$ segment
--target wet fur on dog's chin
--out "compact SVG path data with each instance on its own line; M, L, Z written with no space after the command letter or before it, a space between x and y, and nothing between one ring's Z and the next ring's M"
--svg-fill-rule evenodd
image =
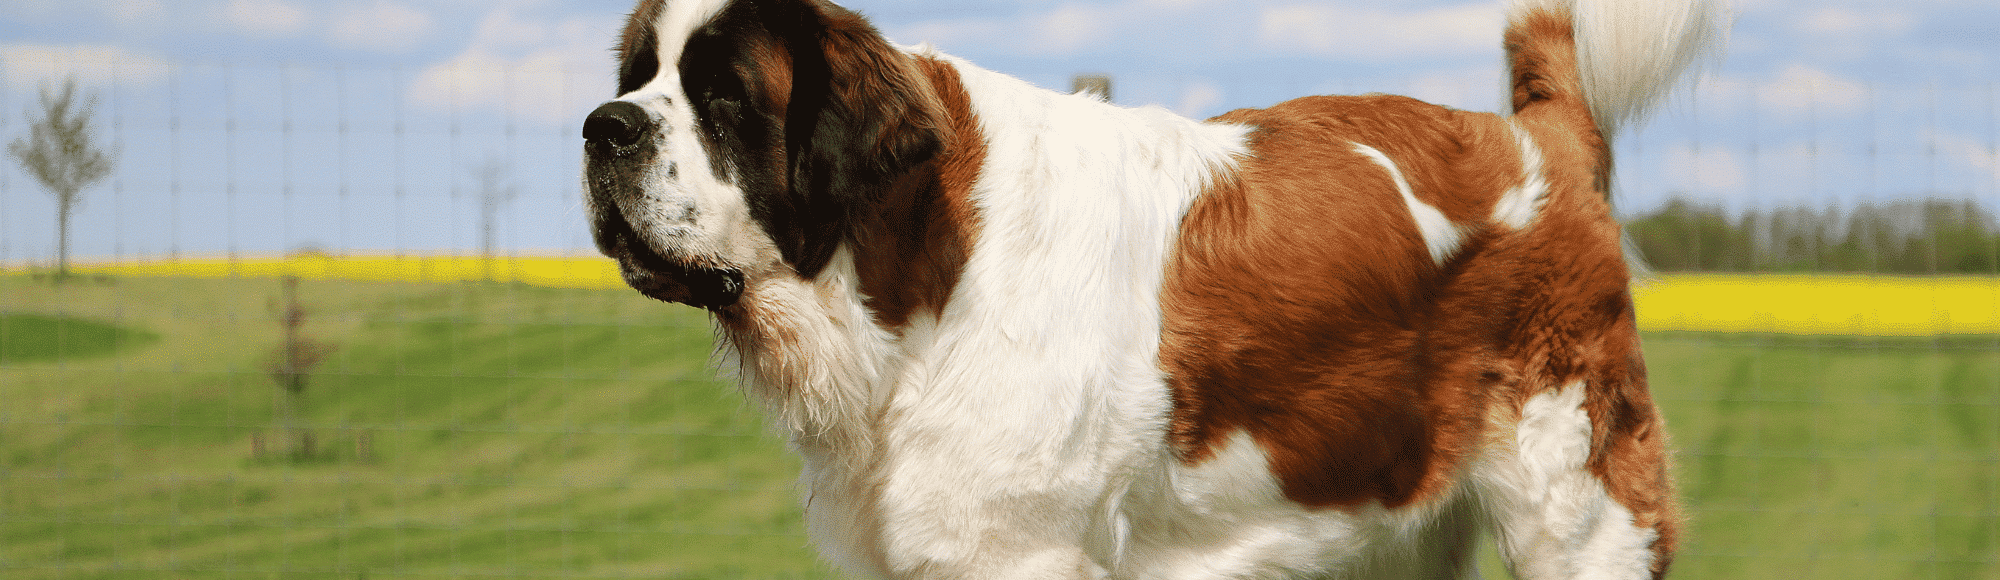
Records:
M627 284L647 297L665 302L676 303L712 310L731 306L737 303L744 289L743 275L740 270L681 266L669 262L664 264L666 271L640 264L642 261L627 257L619 260L621 275Z
M613 221L599 227L600 249L618 262L621 275L625 283L647 297L665 302L682 304L712 310L737 304L745 288L744 275L740 269L692 264L682 260L670 259L650 248L620 217L613 215Z

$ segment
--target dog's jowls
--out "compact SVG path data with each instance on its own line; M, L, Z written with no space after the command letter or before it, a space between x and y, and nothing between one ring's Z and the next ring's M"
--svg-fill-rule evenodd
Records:
M1678 531L1661 419L1649 397L1616 224L1608 211L1609 136L1669 91L1713 41L1717 9L1703 0L1522 0L1508 10L1511 116L1465 112L1392 96L1307 97L1202 121L1047 91L932 50L893 46L856 13L816 0L641 0L619 40L619 95L585 120L587 205L598 244L644 295L712 310L727 363L805 459L802 488L811 537L825 556L856 576L907 578L1101 578L1445 577L1469 574L1470 541L1490 528L1515 573L1526 578L1638 578L1665 574Z

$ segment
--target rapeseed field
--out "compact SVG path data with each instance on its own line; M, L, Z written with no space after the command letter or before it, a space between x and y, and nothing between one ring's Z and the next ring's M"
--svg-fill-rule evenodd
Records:
M1665 274L1639 282L1634 291L1640 328L1652 331L1747 332L1808 335L1917 336L2000 333L2000 278L1969 276L1900 276L1785 274ZM296 276L305 279L429 282L488 280L557 288L602 289L623 287L614 263L599 257L498 257L490 260L474 256L338 256L306 254L283 257L249 258L216 257L81 264L73 269L82 273L128 276L170 276L203 278Z

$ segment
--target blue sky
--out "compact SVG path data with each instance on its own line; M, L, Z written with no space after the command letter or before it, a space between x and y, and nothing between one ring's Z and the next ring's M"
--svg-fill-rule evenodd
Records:
M499 243L513 252L589 252L576 189L580 118L611 92L609 45L630 2L511 0L8 0L0 5L0 140L22 135L38 86L70 74L99 93L98 119L121 160L115 175L89 192L75 219L75 255L136 257L169 253L275 253L309 244L339 251L471 251L478 243L476 167L498 161L521 194L499 217ZM1643 211L1676 193L1735 208L1843 204L1910 196L1972 197L1999 207L2000 4L1987 0L1738 0L1729 50L1699 86L1675 98L1649 125L1620 139L1619 207ZM1256 0L856 0L848 2L899 43L923 42L1044 86L1065 88L1074 73L1111 73L1121 105L1158 105L1198 117L1314 93L1393 92L1467 109L1493 110L1500 100L1498 1ZM54 248L53 200L9 161L0 170L0 261L47 260Z

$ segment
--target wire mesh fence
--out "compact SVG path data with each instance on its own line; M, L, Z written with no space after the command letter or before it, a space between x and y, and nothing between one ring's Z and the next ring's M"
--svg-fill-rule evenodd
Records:
M55 203L15 166L0 168L0 572L10 578L832 578L805 545L791 459L742 397L711 370L709 324L697 310L654 303L620 287L591 250L577 193L578 123L603 81L556 70L409 71L389 69L177 65L95 86L100 137L116 151L117 172L86 195L71 232L79 276L57 284L48 271L56 248ZM1748 332L1650 332L1647 345L1654 391L1669 419L1689 521L1677 577L2000 578L2000 333L1939 331L1906 336L1793 334L1749 327ZM1619 204L1636 218L1676 196L1709 201L1723 219L1804 206L1845 225L1861 206L1927 198L1997 207L1994 86L1880 87L1783 77L1755 82L1713 82L1620 145ZM1 135L21 132L38 95L20 86L0 93ZM1737 251L1714 245L1685 250L1696 257Z

